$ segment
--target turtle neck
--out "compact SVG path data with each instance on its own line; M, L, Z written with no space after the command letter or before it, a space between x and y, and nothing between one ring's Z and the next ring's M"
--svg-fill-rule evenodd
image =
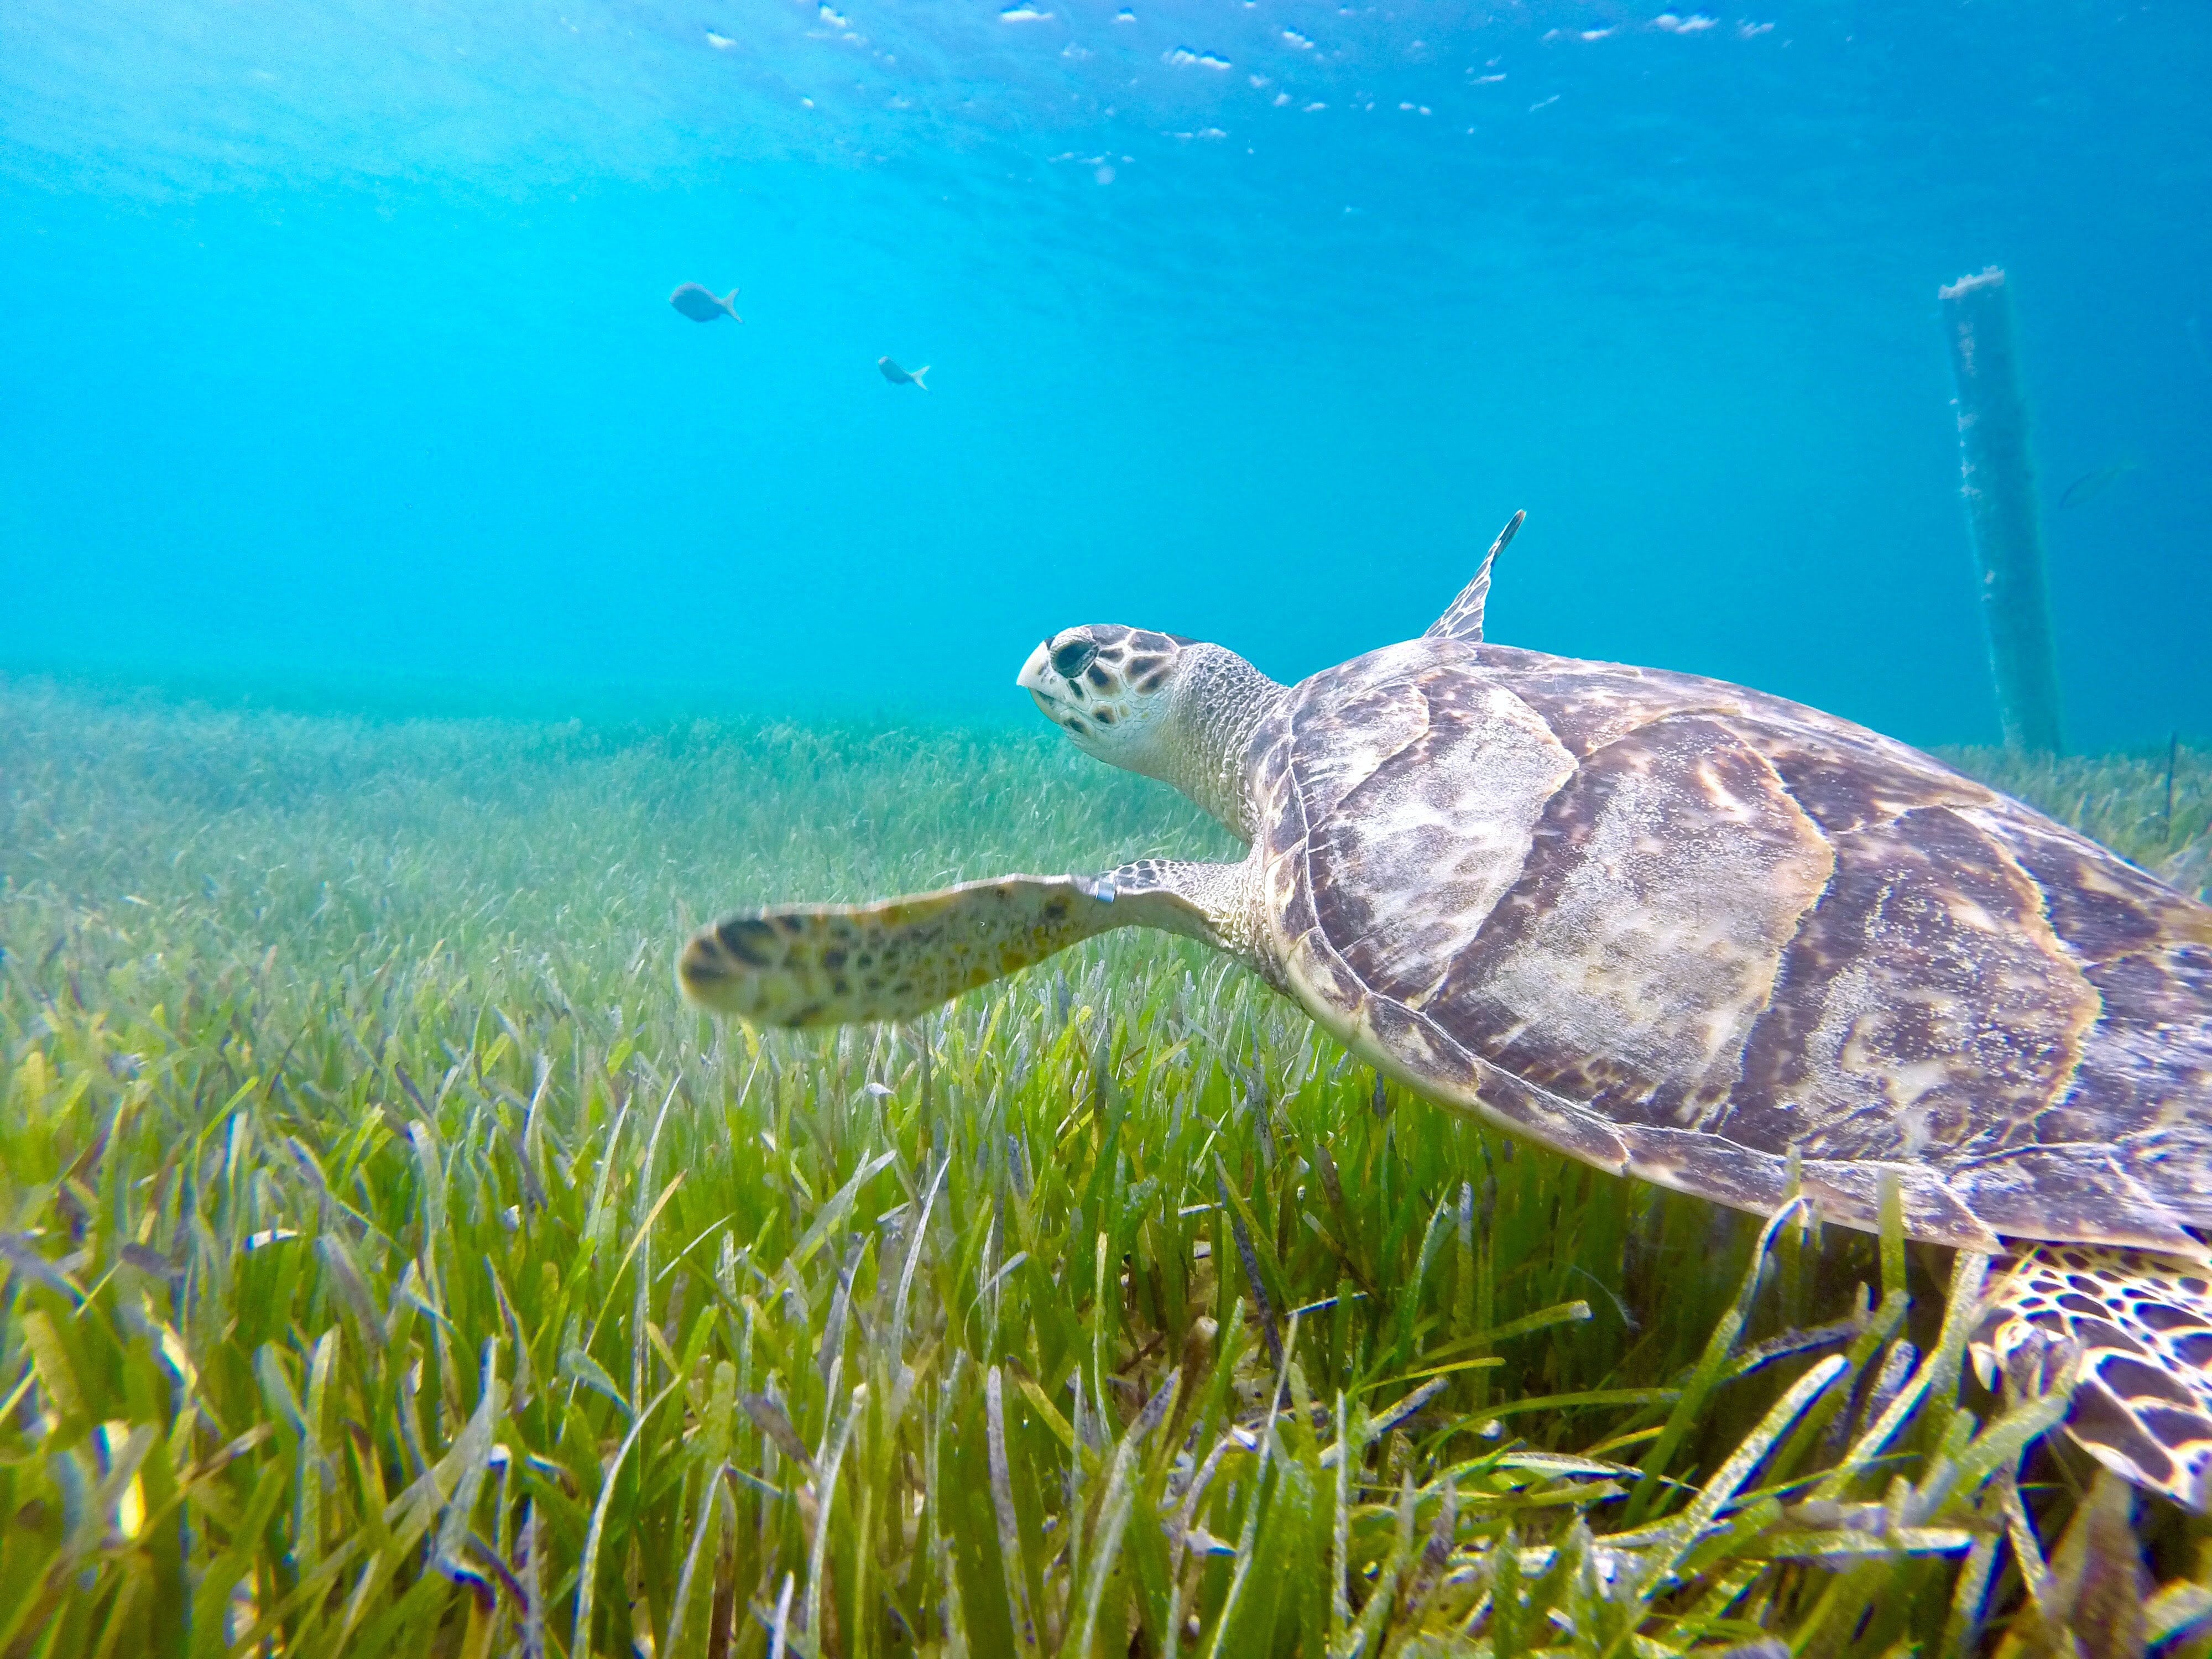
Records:
M1257 831L1245 780L1249 747L1260 726L1279 705L1287 690L1234 653L1214 644L1185 647L1174 696L1169 766L1164 779L1188 796L1249 846Z

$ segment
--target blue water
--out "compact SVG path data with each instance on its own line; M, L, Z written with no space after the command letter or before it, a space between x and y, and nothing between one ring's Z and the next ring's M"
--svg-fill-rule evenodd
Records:
M2201 2L1764 3L1745 12L1589 3L1343 7L1266 0L996 1L560 0L484 3L11 0L0 9L0 672L391 707L667 710L1024 721L1012 674L1041 635L1079 621L1125 621L1222 640L1286 679L1422 629L1514 507L1531 514L1499 577L1491 634L1519 645L1707 672L1808 700L1923 744L1992 739L1996 725L1973 595L1936 287L1992 262L2008 270L2032 401L2070 743L2092 750L2212 734L2212 25ZM665 302L684 280L739 292L743 323L693 324ZM2068 482L2121 461L2136 469L2063 510ZM881 356L930 368L928 392L885 383Z

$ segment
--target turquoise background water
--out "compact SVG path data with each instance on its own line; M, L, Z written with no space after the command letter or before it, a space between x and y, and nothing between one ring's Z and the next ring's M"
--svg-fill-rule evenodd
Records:
M1030 720L1012 677L1041 635L1081 620L1125 621L1222 640L1285 679L1420 630L1514 507L1531 515L1500 576L1491 632L1516 644L1708 672L1811 701L1923 744L1990 739L1996 722L1975 613L1936 287L1993 261L2010 270L2035 422L2070 741L2099 749L2212 732L2212 13L2185 3L1761 3L1745 12L1589 3L1347 7L1241 0L1036 0L1030 5L750 0L450 5L9 0L0 23L0 670L350 707ZM744 324L688 322L665 300L680 281L738 288ZM2075 507L2055 506L2069 480L2123 460L2137 467ZM874 363L931 364L929 392L886 385Z

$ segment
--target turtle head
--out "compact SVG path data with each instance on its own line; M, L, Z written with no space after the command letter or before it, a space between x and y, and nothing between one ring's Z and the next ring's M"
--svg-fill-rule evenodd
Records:
M1110 624L1093 624L1070 629L1048 638L1032 653L1018 678L1043 714L1062 729L1078 746L1100 760L1149 775L1164 778L1162 742L1171 725L1181 658L1198 643L1187 638Z
M1033 651L1017 679L1042 713L1095 758L1176 787L1246 840L1250 838L1243 785L1245 750L1260 721L1283 690L1238 656L1221 647L1176 635L1111 624L1088 624L1055 633Z

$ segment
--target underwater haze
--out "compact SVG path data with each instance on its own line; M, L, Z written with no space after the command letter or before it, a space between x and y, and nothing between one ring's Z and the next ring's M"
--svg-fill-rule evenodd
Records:
M1531 517L1503 565L1491 633L1515 645L1708 672L1811 702L1923 744L1990 741L1997 726L1976 605L1936 288L1992 263L2008 271L2033 421L2069 747L2102 751L2212 730L2212 14L2194 0L1842 3L1323 5L1300 1L535 0L501 7L398 0L9 0L0 29L0 671L346 708L658 715L707 711L967 724L1035 720L1012 678L1041 635L1081 621L1121 621L1221 640L1286 680L1423 629L1516 507ZM667 303L682 282L736 295L742 322L692 322ZM878 373L881 356L929 371L926 392Z
M2122 1166L2201 1158L2207 1103L2185 1100L2212 890L2212 13L2203 0L1548 0L1389 7L1224 0L0 0L0 1656L917 1659L1572 1652L1657 1658L2212 1652L2203 1279L2179 1258L2013 1240L2009 1228L2178 1249L2178 1210ZM1773 720L1774 786L1626 741L1562 784L1441 745L1335 804L1297 880L1243 918L1224 900L1238 839L1191 799L1079 750L1014 684L1041 639L1096 622L1217 639L1285 682L1424 631L1521 509L1486 618L1491 641L1740 680L1918 743L2057 822L1975 795ZM2067 753L2041 744L2045 704L1992 690L1942 287L2000 266L2035 475L1977 499L1984 550L2040 518ZM1362 962L1472 931L1410 1037L1386 998L1251 975L1301 906L1363 929ZM1765 1204L1781 1130L1599 1133L1676 1098L1778 1123L1811 1100L1809 1186L1770 1218L1709 1202ZM1954 1142L1995 1170L2111 1170L1929 1224ZM1565 805L1434 848L1423 817L1437 780ZM1497 1133L1436 1059L1447 1039L1557 1113ZM913 1017L780 1030L743 1017L898 1014L982 964L1004 979ZM1507 898L1474 898L1492 832L1541 840ZM1258 708L1228 675L1204 692L1215 740ZM1129 720L1196 783L1208 746ZM1015 967L1107 918L1140 924ZM1349 715L1312 752L1367 743Z

